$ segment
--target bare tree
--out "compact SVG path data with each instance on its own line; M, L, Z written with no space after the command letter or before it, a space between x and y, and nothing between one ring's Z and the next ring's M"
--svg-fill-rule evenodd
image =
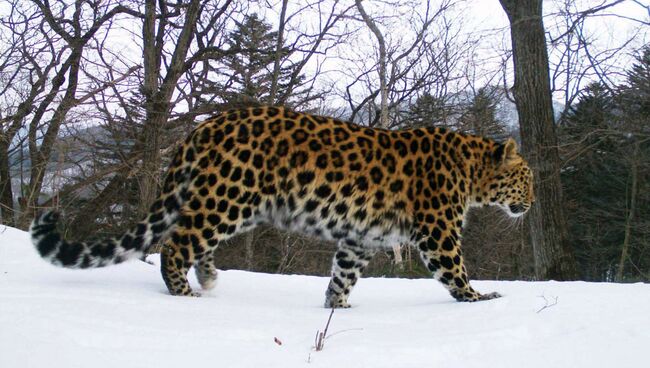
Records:
M29 92L21 95L21 100L11 117L6 117L5 121L12 122L5 132L4 143L10 145L16 130L27 124L28 134L27 140L30 159L30 179L21 202L22 212L17 222L18 226L26 227L32 216L42 189L46 168L59 131L69 111L87 100L100 89L108 87L105 85L79 93L79 74L82 58L89 41L119 13L133 13L128 7L110 2L102 4L78 2L71 6L60 0L51 5L49 1L33 0L28 3L20 2L14 3L10 15L3 23L17 47L21 69L16 72L34 84ZM5 186L5 193L7 202L9 194Z
M456 4L451 1L444 1L434 8L428 0L422 10L414 4L405 4L403 12L410 13L408 37L404 37L403 31L398 39L390 39L382 34L379 26L388 16L374 16L364 11L366 15L359 20L366 24L369 19L374 26L373 37L377 38L377 32L382 35L378 42L378 58L367 55L361 49L357 58L346 60L355 67L348 71L352 80L346 85L344 97L351 111L349 119L356 121L359 115L367 111L365 123L372 126L379 126L385 118L384 127L391 128L400 125L399 111L405 103L409 103L413 98L435 89L440 89L440 95L446 95L446 90L451 83L459 62L472 43L460 39L459 33L448 17L449 12ZM373 75L376 69L380 75L378 85ZM375 100L379 97L379 108L375 108ZM381 97L384 91L387 98Z
M158 13L156 6L157 0L146 0L143 25L143 45L144 79L142 89L145 100L145 107L146 113L142 136L144 147L139 183L140 199L138 213L142 216L147 213L158 192L159 173L161 165L160 147L161 141L160 135L162 127L169 117L171 99L179 79L186 70L185 62L195 31L196 22L199 17L201 4L200 0L192 0L186 4L180 4L181 7L169 9L167 4L163 2L158 3L160 8ZM160 82L161 75L160 71L163 60L163 38L168 26L176 26L168 23L169 19L165 19L171 10L179 12L184 9L185 16L171 57L164 76ZM156 19L161 14L163 18L159 22L156 30Z
M552 22L546 26L550 62L551 91L563 99L564 109L561 113L566 113L587 84L596 80L612 92L612 88L625 74L624 70L629 63L630 52L635 40L641 39L649 22L640 18L628 19L619 19L619 24L633 26L626 35L619 34L616 39L606 43L596 34L594 30L589 28L587 22L596 17L622 17L614 13L607 12L625 1L617 0L606 0L586 8L581 8L579 3L569 0L551 3L551 13L546 17Z
M126 119L137 129L133 135L134 143L115 168L117 172L92 201L88 201L77 214L70 226L76 228L87 228L87 218L96 218L108 205L113 203L126 182L134 177L138 184L138 194L136 218L143 216L158 192L160 171L162 167L164 148L178 145L177 139L170 139L168 134L179 122L191 123L195 116L206 112L199 109L197 103L201 98L201 93L194 89L195 85L184 80L184 78L191 80L195 73L202 73L195 67L212 59L218 59L228 52L219 47L221 37L219 33L224 27L220 24L234 0L219 2L209 0L193 0L171 4L147 0L143 13L138 13L137 18L142 20L142 33L139 37L142 41L143 66L137 91L141 93L144 101L141 107L143 111L142 123L131 118ZM171 119L174 106L179 101L183 101L191 107L197 107L177 120ZM122 109L133 110L132 102L118 90L114 89L114 93ZM112 113L104 106L104 118L110 121ZM182 89L187 86L191 87L189 91Z
M623 279L625 264L628 258L629 251L631 240L631 232L635 215L638 197L639 175L638 175L640 160L639 154L640 148L640 142L638 141L634 143L634 150L630 162L631 171L629 201L629 207L626 215L624 233L623 243L621 246L621 251L616 274L615 280L619 282L623 281Z
M329 91L314 93L297 99L298 90L305 85L313 87L319 82L323 83L321 70L322 64L328 59L327 52L340 45L346 45L349 38L355 32L348 30L346 23L340 28L341 21L347 19L348 15L355 6L345 4L346 2L339 0L321 0L305 3L294 9L285 17L285 25L282 31L282 38L287 41L287 47L292 57L281 60L292 64L292 72L288 79L286 87L282 93L278 92L274 103L282 105L288 103L291 97L292 101L291 106L298 108L312 108L311 103L316 100L325 98L321 95ZM301 80L309 64L314 70L309 76ZM310 23L307 19L311 20L318 19L314 26L305 29L305 23Z
M385 128L389 128L388 103L388 95L386 75L387 63L387 59L386 42L381 31L373 20L366 12L360 0L355 0L356 7L365 23L375 36L376 37L379 51L379 58L378 62L379 66L378 70L380 87L379 86L380 96L380 103L379 122L378 127ZM403 267L401 252L401 245L393 243L392 248L395 259L395 263L400 267Z
M19 7L12 3L11 12L7 18L0 18L0 24L3 28L0 32L1 57L0 70L0 173L0 217L4 224L13 225L15 219L12 180L10 169L10 158L12 151L12 143L20 129L24 126L24 120L33 108L34 101L44 86L49 70L56 66L57 60L52 54L48 64L41 66L33 63L38 59L46 60L46 56L48 51L47 42L33 43L35 30L27 21L30 15L19 11Z

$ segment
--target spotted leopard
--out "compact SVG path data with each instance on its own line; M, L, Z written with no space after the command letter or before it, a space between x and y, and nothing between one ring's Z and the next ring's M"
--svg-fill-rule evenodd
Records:
M365 127L331 118L301 113L279 107L252 107L222 113L199 124L178 150L166 174L159 197L152 205L148 216L120 237L93 241L71 242L64 240L56 229L58 215L54 212L44 213L35 219L30 229L33 242L42 257L58 266L83 269L107 266L142 256L154 244L162 240L161 272L171 295L199 295L190 288L186 274L193 265L202 289L213 288L217 275L212 253L220 242L263 223L337 242L338 250L334 256L330 282L326 294L325 307L349 307L348 296L372 257L380 249L400 242L415 245L425 265L458 301L477 301L499 297L498 293L480 294L470 286L460 246L463 221L470 206L497 205L514 217L523 215L533 203L533 174L511 138L504 143L433 127L394 131Z

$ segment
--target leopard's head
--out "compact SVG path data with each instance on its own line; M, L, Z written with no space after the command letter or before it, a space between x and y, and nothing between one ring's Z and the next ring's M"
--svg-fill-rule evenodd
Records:
M482 204L496 205L502 209L511 217L520 217L528 211L534 202L533 181L533 174L527 162L518 152L516 143L513 139L509 139L504 143L497 143L492 150L491 157L492 167L484 173L484 177L480 186L480 193L476 196Z

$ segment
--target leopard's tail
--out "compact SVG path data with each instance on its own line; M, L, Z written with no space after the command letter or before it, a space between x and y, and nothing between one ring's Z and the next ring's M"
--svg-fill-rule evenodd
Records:
M142 257L152 245L156 244L179 221L181 209L186 199L190 180L190 163L184 163L185 167L178 167L168 170L162 192L153 204L147 217L141 221L121 236L90 241L73 242L65 240L56 227L59 216L58 212L50 211L46 212L36 217L29 228L32 241L38 251L43 258L55 265L68 268L96 268L121 263L129 259ZM180 164L183 152L181 148L173 164Z

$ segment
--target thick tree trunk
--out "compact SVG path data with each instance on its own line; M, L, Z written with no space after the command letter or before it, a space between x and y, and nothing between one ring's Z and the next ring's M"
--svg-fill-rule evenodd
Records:
M6 126L0 134L0 216L3 224L11 226L16 226L17 222L16 213L13 201L13 192L11 184L11 178L9 154L11 143L20 129L23 127L23 121L32 110L34 101L39 93L45 82L46 77L40 76L32 85L29 94L25 100L19 104L15 114L3 122ZM47 68L54 64L49 64Z
M155 30L156 6L155 0L147 0L145 7L145 17L143 27L143 34L144 48L143 53L145 72L144 84L143 89L146 101L146 119L142 136L144 144L142 163L142 169L139 176L139 189L140 199L138 207L138 214L142 217L148 213L150 204L156 199L160 179L161 157L160 149L161 141L161 129L169 117L170 111L170 102L177 83L184 70L186 58L192 39L197 20L201 10L199 0L192 0L188 5L182 30L180 34L165 76L161 84L157 81L160 76L160 67L162 60L162 40L164 29L163 23L159 22L158 31Z
M542 0L499 0L510 21L515 77L515 81L513 91L519 117L523 150L535 174L536 204L531 208L527 223L529 227L534 256L536 277L540 279L572 280L577 278L576 264L571 250L568 244L568 230L564 216L562 204L562 189L560 179L560 162L553 113L548 66L548 57L542 15Z
M139 198L137 210L138 217L143 217L149 212L149 208L157 196L160 179L160 171L162 159L160 152L160 144L161 140L160 133L161 128L168 114L167 112L163 113L159 113L155 112L148 117L143 132L144 150L142 153L142 166L138 178Z
M148 211L158 192L162 157L161 146L164 126L169 118L170 104L174 89L185 68L186 57L200 10L200 0L192 0L184 12L185 20L164 79L161 73L163 39L169 25L168 21L160 21L161 13L169 14L164 2L158 4L163 8L158 13L155 0L146 0L145 5L145 12L143 20L143 58L144 74L142 90L144 97L145 119L142 130L122 168L117 171L97 197L87 203L79 210L69 227L75 229L75 237L83 238L93 233L95 226L87 223L87 219L96 219L104 212L107 206L115 203L115 196L132 176L138 181L138 194L139 198L136 210L138 218L142 218ZM231 2L227 1L224 8Z
M138 175L139 199L137 210L138 217L142 217L148 213L150 204L155 200L158 184L158 173L160 166L160 142L159 131L161 124L161 119L166 119L168 112L166 106L160 106L158 99L161 56L161 49L156 36L156 19L157 13L155 0L146 0L145 5L145 12L143 26L143 50L144 78L142 90L145 98L145 105L146 115L141 138L143 143L142 162L141 170ZM164 27L164 22L160 22L158 27Z

